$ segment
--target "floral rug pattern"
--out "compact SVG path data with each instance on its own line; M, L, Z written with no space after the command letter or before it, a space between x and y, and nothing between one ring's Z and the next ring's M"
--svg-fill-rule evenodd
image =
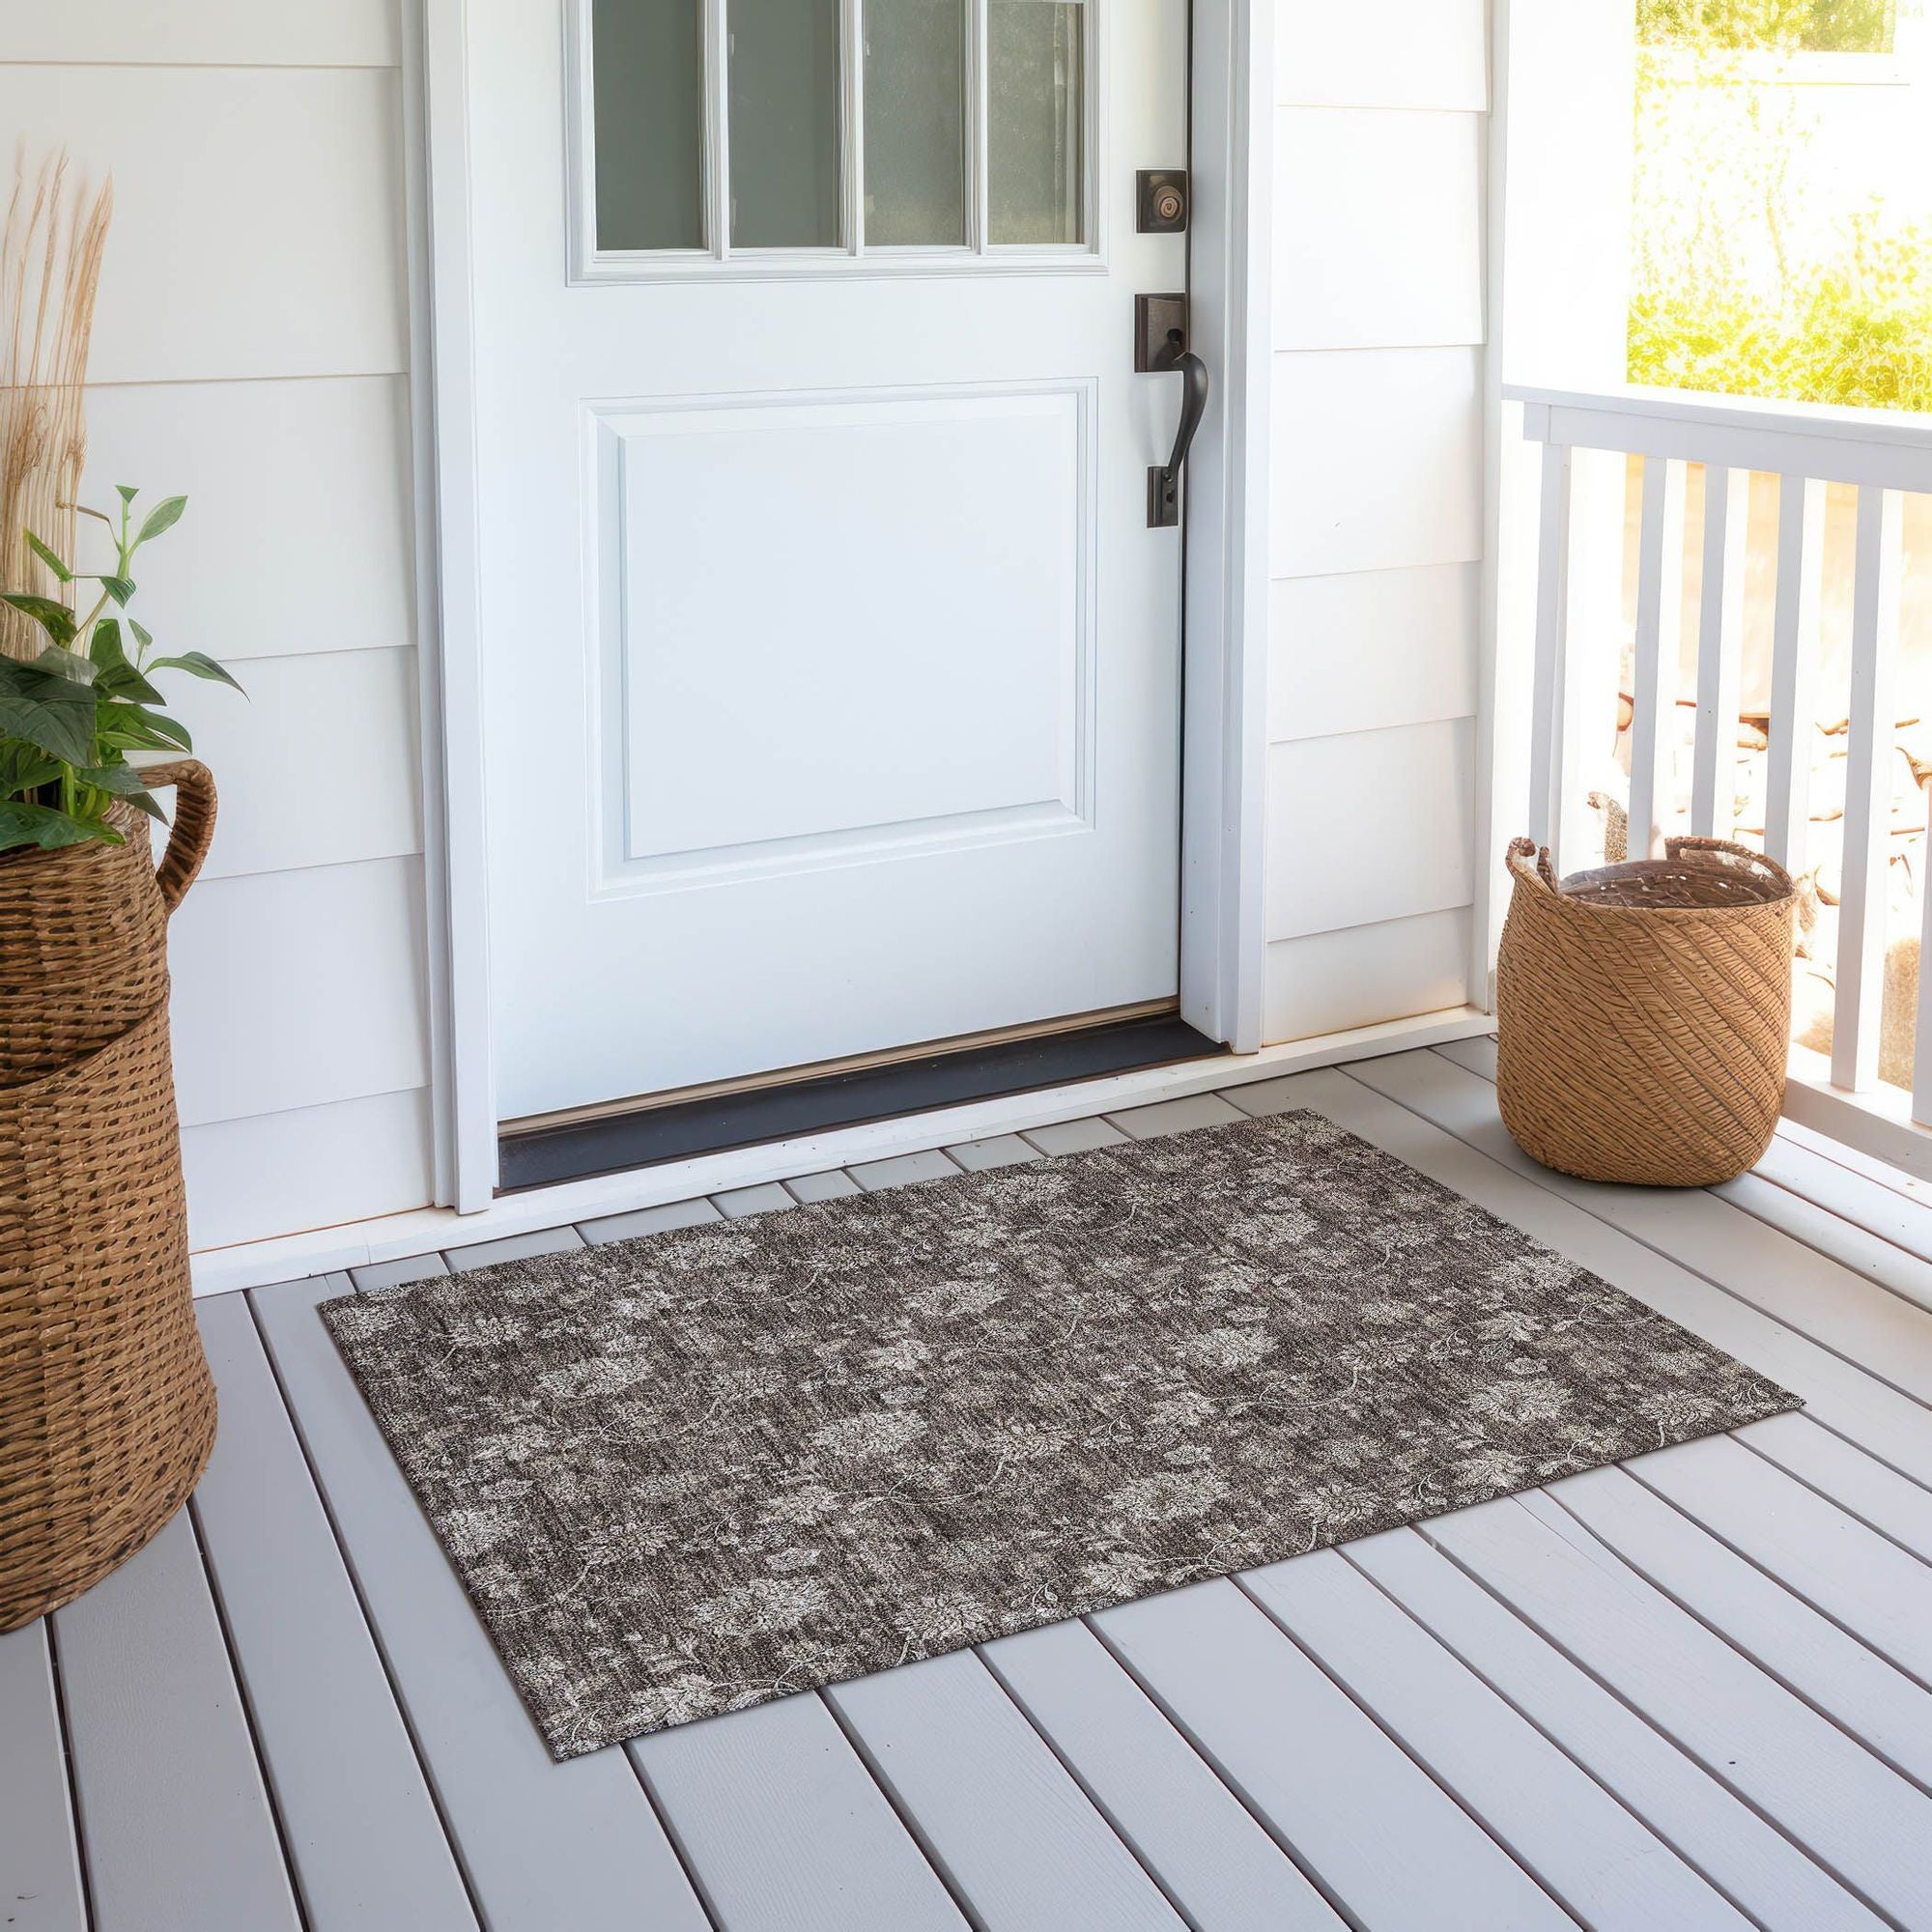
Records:
M1797 1406L1796 1399L1631 1297L1318 1115L1303 1111L480 1269L326 1304L322 1314L553 1752L557 1758L1396 1526Z

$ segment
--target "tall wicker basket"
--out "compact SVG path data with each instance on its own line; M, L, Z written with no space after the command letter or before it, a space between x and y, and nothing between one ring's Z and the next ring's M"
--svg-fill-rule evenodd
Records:
M1664 859L1633 862L1556 880L1547 852L1519 838L1507 853L1515 883L1498 965L1498 1098L1504 1122L1520 1146L1545 1166L1596 1180L1693 1187L1730 1179L1755 1165L1769 1144L1781 1109L1790 1029L1795 887L1783 868L1742 846L1706 838L1670 838Z
M116 807L126 843L0 855L0 1632L15 1628L77 1596L141 1548L174 1515L199 1479L214 1439L214 1391L191 1311L183 1185L168 1035L165 921L190 886L212 837L216 800L208 769L187 759L150 770L149 783L178 787L174 833L158 873L151 861L145 818Z

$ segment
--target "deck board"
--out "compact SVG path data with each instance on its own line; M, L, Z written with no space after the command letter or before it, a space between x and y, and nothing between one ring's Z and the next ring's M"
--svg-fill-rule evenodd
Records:
M1564 1652L1415 1529L1398 1529L1345 1547L1345 1558L1398 1602L1559 1748L1617 1798L1730 1901L1767 1927L1814 1927L1816 1932L1871 1932L1882 1922L1788 1838Z
M1549 1493L1643 1577L1923 1789L1932 1786L1932 1696L1873 1651L1724 1546L1645 1486L1621 1470L1603 1470L1558 1484Z
M1512 1856L1582 1922L1605 1932L1647 1932L1659 1925L1694 1925L1715 1932L1748 1932L1748 1922L1642 1823L1334 1550L1256 1572L1244 1581L1254 1598L1440 1783L1456 1792Z
M1179 1932L1183 1920L976 1654L969 1651L938 1657L827 1690L826 1698L942 1874L986 1932Z
M1205 1583L1106 1611L1093 1620L1106 1641L1204 1756L1296 1857L1321 1875L1331 1897L1359 1923L1389 1927L1429 1926L1433 1932L1499 1932L1571 1925L1572 1918L1464 1809L1361 1710L1232 1581Z
M12 1932L86 1932L87 1914L46 1625L43 1620L0 1635L0 1922Z
M210 1927L247 1927L249 1932L298 1932L299 1920L276 1826L189 1517L184 1511L126 1565L54 1616L86 1868L97 1932L207 1932Z
M248 1697L262 1756L272 1783L310 1932L391 1922L421 1932L475 1932L476 1922L414 1751L242 1295L206 1299L197 1311L221 1403L222 1429L193 1507L241 1680ZM357 1846L355 1861L339 1855L345 1844Z
M655 1734L628 1747L718 1920L735 1932L845 1932L856 1923L914 1932L962 1932L967 1922L820 1697L808 1693Z
M1559 1528L1518 1499L1507 1499L1433 1520L1422 1527L1431 1540L1723 1782L1775 1823L1873 1909L1907 1926L1932 1922L1932 1802L1724 1640L1591 1544L1580 1524Z
M655 1932L700 1932L710 1924L629 1760L619 1747L555 1765L524 1711L491 1644L314 1309L345 1287L338 1277L252 1292L263 1332L352 1559L371 1619L396 1678L419 1749L491 1932L633 1932L643 1922Z
M1083 1621L1043 1627L986 1646L983 1659L1116 1830L1150 1868L1159 1872L1171 1897L1200 1932L1245 1932L1262 1925L1279 1932L1338 1932L1345 1922L1307 1877L1126 1673Z
M1528 1164L1496 1121L1491 1043L1474 1041L882 1162L723 1200L738 1212L1313 1104L1804 1395L1807 1411L1271 1568L554 1765L313 1310L346 1276L214 1299L200 1309L223 1391L223 1440L200 1497L147 1552L54 1621L0 1638L0 1913L34 1931L139 1932L488 1926L491 1932L1079 1932L1184 1925L1219 1932L1762 1925L1823 1932L1932 1922L1932 1318L1924 1306L1932 1208L1799 1146L1727 1196L1591 1188ZM583 1227L591 1242L718 1218L721 1206L696 1200ZM459 1267L576 1243L562 1229L449 1255ZM399 1289L431 1260L361 1270L356 1287Z

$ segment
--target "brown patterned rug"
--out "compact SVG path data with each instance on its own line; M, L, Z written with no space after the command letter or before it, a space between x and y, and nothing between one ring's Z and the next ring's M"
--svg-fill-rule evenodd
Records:
M327 1303L322 1314L556 1757L1367 1534L1796 1407L1796 1399L1619 1291L1317 1115L1297 1112L527 1261Z

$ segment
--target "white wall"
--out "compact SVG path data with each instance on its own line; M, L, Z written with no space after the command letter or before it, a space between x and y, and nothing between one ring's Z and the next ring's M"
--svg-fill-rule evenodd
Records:
M1461 1004L1466 994L1475 874L1475 726L1483 494L1484 152L1489 96L1485 0L1389 0L1375 9L1276 0L1273 426L1265 1037L1272 1042Z
M305 9L231 0L161 8L142 0L0 0L0 127L26 136L30 154L64 141L81 167L114 171L117 199L91 361L89 497L111 500L114 482L189 496L186 519L141 558L139 612L164 642L207 649L234 666L251 699L186 680L178 706L218 780L222 810L210 865L173 923L175 1045L194 1246L214 1246L417 1206L431 1197L429 1130L398 24L395 0L340 0Z

